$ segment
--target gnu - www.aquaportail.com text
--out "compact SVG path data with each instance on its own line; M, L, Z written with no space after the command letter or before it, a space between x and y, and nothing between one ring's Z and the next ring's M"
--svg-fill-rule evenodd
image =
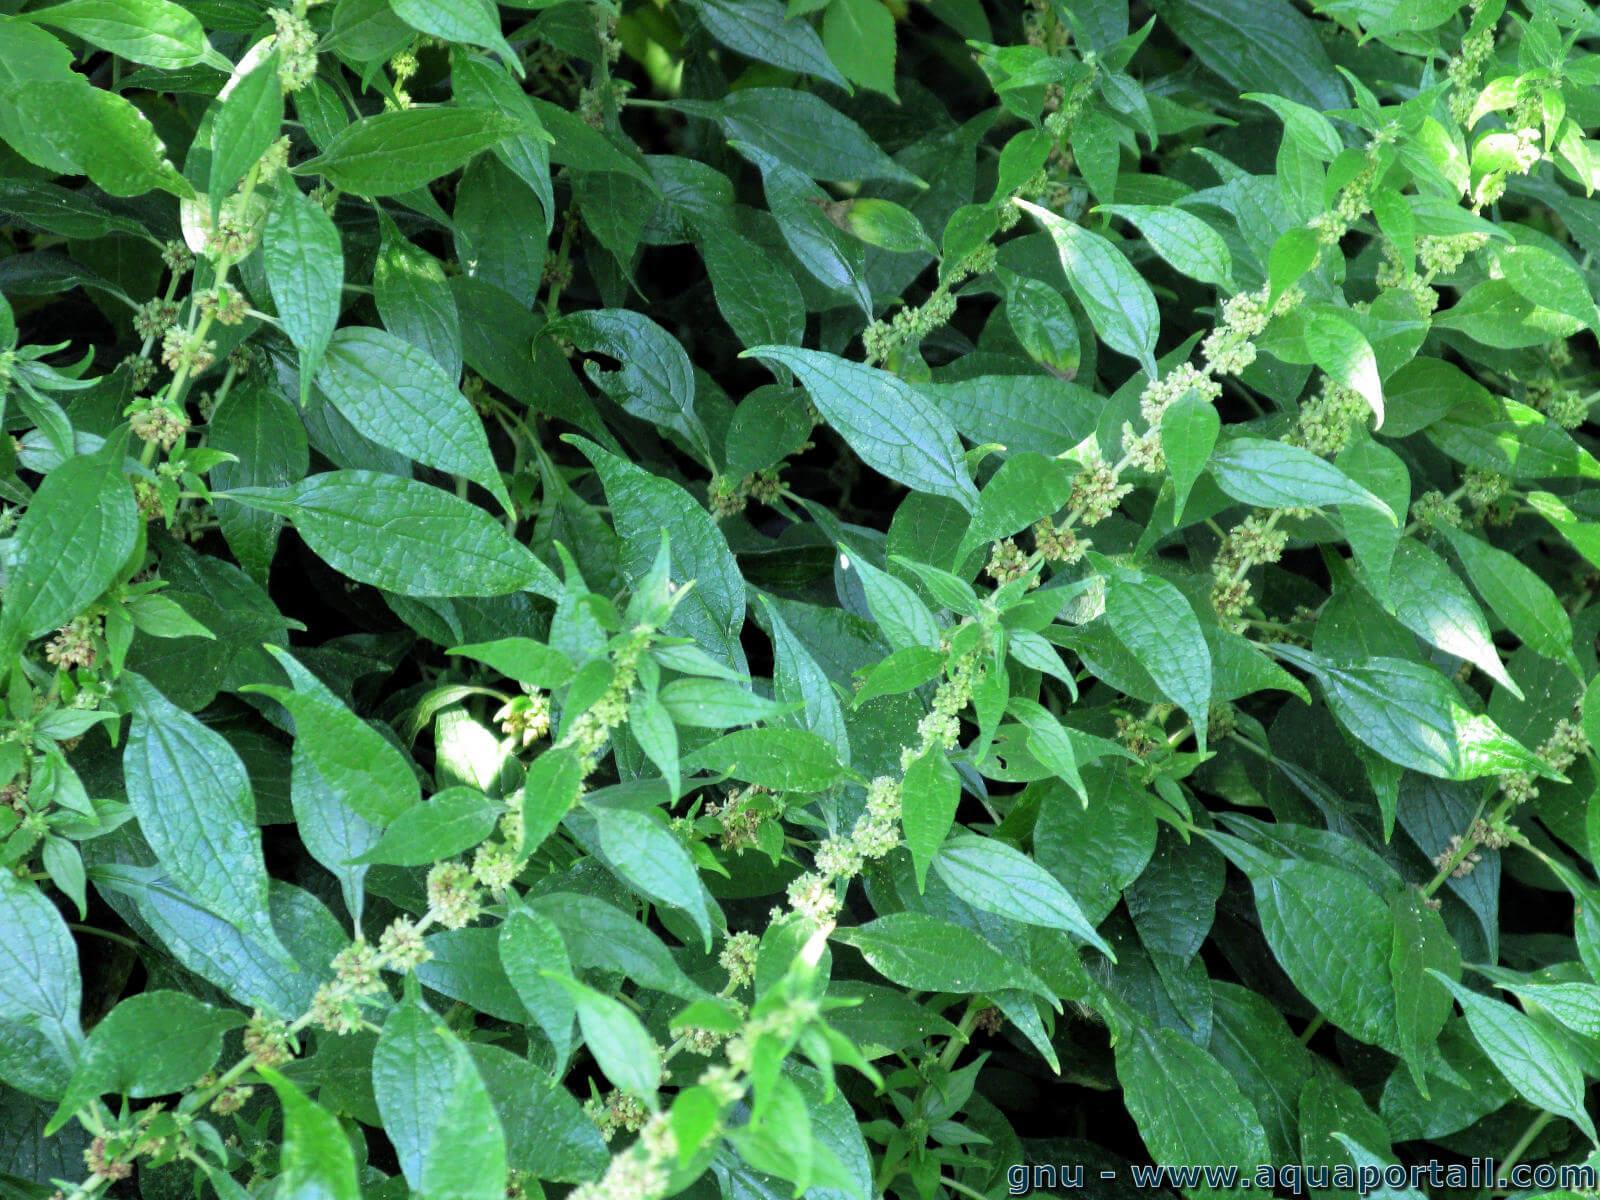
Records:
M1014 1164L1006 1172L1009 1195L1018 1196L1037 1191L1080 1189L1092 1182L1129 1182L1136 1188L1157 1190L1205 1187L1216 1189L1246 1189L1300 1196L1317 1189L1336 1188L1367 1195L1381 1189L1428 1188L1561 1189L1584 1192L1600 1189L1600 1170L1588 1164L1516 1164L1503 1171L1494 1158L1473 1158L1464 1163L1427 1162L1405 1165L1260 1165L1249 1169L1234 1165L1128 1165L1124 1170L1088 1168L1080 1164Z

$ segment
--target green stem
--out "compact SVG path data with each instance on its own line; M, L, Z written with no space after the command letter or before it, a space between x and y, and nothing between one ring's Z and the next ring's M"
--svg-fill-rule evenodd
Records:
M1533 1118L1517 1140L1507 1152L1502 1164L1496 1164L1501 1178L1507 1178L1511 1172L1520 1162L1538 1136L1549 1122L1554 1119L1553 1114L1542 1110Z

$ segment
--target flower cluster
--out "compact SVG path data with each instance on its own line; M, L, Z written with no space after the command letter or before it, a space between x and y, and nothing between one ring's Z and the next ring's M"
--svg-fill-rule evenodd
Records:
M102 632L102 618L97 614L85 614L74 618L55 633L45 647L45 658L50 665L66 668L92 669L98 658Z
M1477 509L1488 509L1498 504L1508 496L1512 487L1512 480L1500 473L1481 468L1470 468L1463 474L1462 495Z
M790 886L787 899L795 910L818 925L827 924L837 916L841 902L835 883L847 882L858 874L866 861L883 858L900 844L901 784L889 776L878 776L867 788L866 805L847 838L834 837L823 840L816 851L813 871L802 874Z
M431 957L431 953L424 944L420 925L405 918L397 918L383 931L379 941L379 949L386 967L405 974L421 965Z
M1116 509L1121 500L1134 489L1132 484L1122 483L1115 467L1105 461L1097 447L1090 448L1086 461L1074 478L1069 500L1069 509L1087 525L1095 525L1109 517Z
M130 419L130 427L134 436L145 442L160 446L164 450L169 451L176 445L184 440L189 428L189 422L185 416L164 404L157 403L133 413Z
M1245 577L1250 569L1280 561L1287 543L1287 535L1274 527L1282 512L1275 511L1264 516L1251 514L1225 536L1213 563L1214 582L1212 592L1213 605L1221 621L1229 627L1237 627L1250 601L1251 587Z
M224 282L211 289L201 293L196 300L196 305L201 313L224 325L232 326L242 323L249 311L249 303L241 292L231 284Z
M568 1200L655 1200L665 1194L671 1177L671 1169L676 1160L677 1144L666 1117L657 1115L645 1124L635 1145L628 1151L613 1157L602 1179L580 1185L568 1194Z
M1557 772L1563 772L1589 750L1589 743L1581 724L1575 720L1564 718L1557 722L1549 737L1538 747L1536 754ZM1516 807L1535 799L1540 794L1533 775L1527 772L1513 772L1500 776L1500 789L1510 806Z
M1369 410L1366 400L1352 389L1325 375L1317 395L1302 405L1294 427L1286 440L1319 455L1335 455L1346 447L1359 424L1363 423Z
M1202 340L1201 351L1209 375L1238 375L1248 368L1256 358L1254 339L1264 331L1272 315L1267 306L1267 291L1264 287L1256 292L1236 294L1224 301L1221 312L1222 321Z
M1165 411L1192 391L1205 403L1213 403L1221 397L1222 387L1209 374L1188 362L1184 362L1157 379L1148 382L1140 394L1140 413L1145 422L1153 428L1159 426Z
M168 329L162 340L162 362L171 371L188 375L196 375L208 369L215 361L216 342L205 339L199 331L188 331L175 326Z
M149 340L159 338L177 321L180 311L178 303L169 299L156 298L145 302L135 309L132 319L133 328L139 337Z
M600 1097L593 1098L584 1104L585 1114L595 1123L605 1141L610 1142L620 1132L635 1133L642 1129L650 1118L650 1113L638 1098L628 1093L613 1090Z
M1037 522L1032 528L1035 549L1045 562L1073 565L1080 561L1093 543L1088 539L1079 539L1069 524L1057 525L1047 519Z
M902 307L887 321L878 320L871 323L862 334L865 357L869 363L888 362L903 347L917 345L932 332L946 324L955 315L957 300L950 287L954 280L945 280L919 305Z
M288 1024L257 1009L252 1014L244 1029L242 1045L245 1051L256 1064L269 1067L275 1066L287 1060L292 1052Z
M1454 500L1434 488L1422 494L1411 504L1410 516L1422 528L1461 527L1462 515Z
M781 496L783 489L780 473L781 468L773 467L764 469L736 480L723 475L715 476L708 488L708 505L713 516L720 520L740 514L750 500L769 505Z
M300 3L293 9L271 8L270 13L276 29L275 47L278 58L278 74L280 86L285 93L296 92L311 82L317 70L316 35L305 15L306 4Z
M1003 584L1028 577L1030 573L1029 558L1019 547L1014 539L1009 537L993 543L988 561L984 572L998 584ZM1029 581L1029 587L1037 586L1039 580L1036 573Z
M1494 32L1491 24L1469 30L1464 37L1459 50L1447 63L1445 74L1452 90L1450 102L1451 112L1457 122L1464 125L1470 117L1476 99L1472 85L1479 73L1492 55L1494 46ZM1474 11L1481 5L1476 3L1472 7Z
M756 785L732 789L720 804L714 800L706 804L703 814L716 820L720 834L720 844L723 849L738 854L757 845L761 830L769 817L772 803L770 790Z
M482 913L477 884L471 871L461 863L449 861L435 864L429 871L425 882L429 907L439 924L448 929L459 929L473 922Z
M592 771L609 741L611 731L625 720L629 698L635 685L639 660L648 646L654 631L646 626L640 626L624 639L612 654L613 674L611 683L604 694L591 706L576 718L557 746L574 748L579 755L585 776Z
M729 935L718 958L719 965L728 973L730 985L737 990L754 982L756 960L760 943L759 938L753 933L741 931Z
M495 712L493 718L505 735L518 741L522 747L526 748L547 735L551 725L551 709L548 695L535 689L526 694L513 698Z
M1466 878L1481 861L1482 856L1472 849L1464 851L1463 838L1459 835L1452 835L1445 849L1435 856L1432 861L1442 871L1449 865L1451 875L1456 878Z
M1488 243L1488 235L1480 233L1465 233L1461 234L1424 236L1417 239L1417 252L1419 260L1429 277L1453 274L1470 255L1482 249Z

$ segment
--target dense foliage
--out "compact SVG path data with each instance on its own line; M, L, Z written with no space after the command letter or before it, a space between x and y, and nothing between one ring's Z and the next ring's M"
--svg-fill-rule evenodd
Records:
M1037 0L288 0L0 0L0 568L0 1184L8 1195L636 1200L1004 1196L1032 1163L1129 1195L1132 1165L1295 1166L1585 1162L1596 1149L1587 1085L1600 1076L1599 689L1600 460L1594 457L1600 227L1600 16L1581 0ZM1487 1195L1436 1177L1432 1195Z

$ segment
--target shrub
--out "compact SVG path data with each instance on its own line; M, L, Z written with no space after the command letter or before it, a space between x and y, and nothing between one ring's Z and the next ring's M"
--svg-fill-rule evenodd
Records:
M9 1L0 20L1 519L0 1164L8 1194L378 1198L991 1197L1162 1165L1301 1169L1322 1196L1356 1190L1309 1168L1428 1167L1386 1195L1469 1194L1442 1164L1595 1163L1587 1083L1600 1072L1596 633L1600 463L1594 455L1600 156L1595 13L1572 0L1162 1L1156 4L869 0L487 0ZM1192 1197L1230 1191L1228 1179L1169 1177Z

